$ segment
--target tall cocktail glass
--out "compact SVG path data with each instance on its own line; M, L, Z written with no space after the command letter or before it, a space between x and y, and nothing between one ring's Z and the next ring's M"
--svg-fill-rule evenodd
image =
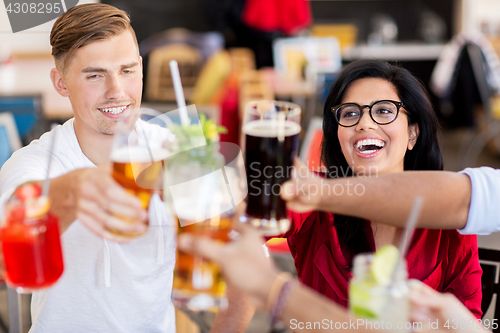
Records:
M409 332L409 307L406 264L397 265L396 272L393 277L391 273L394 264L388 262L376 263L374 268L374 254L359 254L354 258L353 277L350 282L349 297L349 309L356 316L366 320L365 326L369 328L381 329L386 331L397 332Z
M243 161L239 147L230 143L213 143L209 146L202 146L176 154L168 159L166 163L164 194L168 209L178 222L178 235L187 232L207 237L223 242L228 242L231 237L237 205L245 199L246 183L242 168ZM227 307L226 286L220 270L217 264L200 256L190 254L177 250L173 284L172 297L175 306L188 308L192 310L210 310Z

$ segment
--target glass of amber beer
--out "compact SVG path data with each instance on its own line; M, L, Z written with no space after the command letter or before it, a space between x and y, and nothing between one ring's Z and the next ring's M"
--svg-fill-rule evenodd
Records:
M273 236L282 234L290 228L290 222L287 216L285 203L280 196L282 184L291 178L291 173L293 161L297 154L299 142L299 134L301 130L300 121L301 110L299 106L288 102L263 100L250 102L245 106L243 127L245 154L245 163L248 188L247 205L245 214L242 218L243 222L248 222L260 230L262 236Z
M228 242L231 238L237 205L243 201L246 194L246 182L245 177L241 175L243 159L240 149L237 145L230 143L212 143L211 145L203 146L188 150L174 155L167 160L166 167L164 192L166 207L178 221L178 235L187 232L217 240L221 242ZM172 298L174 306L194 310L213 310L227 307L226 290L226 285L218 265L197 255L193 255L177 250L173 283Z
M130 193L139 198L144 209L148 210L151 197L155 189L161 189L163 185L163 161L170 153L169 147L174 138L168 128L168 119L164 114L151 109L139 108L133 109L118 122L115 128L113 148L111 153L112 171L113 178ZM126 237L135 237L142 234L136 233L125 234L117 231L111 230L115 234ZM139 223L122 216L116 216L130 223Z

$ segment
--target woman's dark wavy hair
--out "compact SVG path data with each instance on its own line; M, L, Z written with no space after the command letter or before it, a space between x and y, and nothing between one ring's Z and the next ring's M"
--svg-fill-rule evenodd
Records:
M324 111L323 130L324 134L322 143L321 154L323 165L327 167L328 171L337 170L344 171L335 173L341 175L348 170L347 175L354 176L342 152L338 136L338 125L334 118L332 108L341 104L344 96L351 83L361 78L378 78L386 80L394 86L407 114L409 124L418 124L420 133L413 149L406 152L404 159L404 170L443 170L443 162L438 140L438 121L426 89L423 84L404 68L384 62L375 60L357 60L344 67L330 91L325 103ZM364 229L365 225L361 219L345 216L335 215L335 225L339 238L354 254L371 251Z

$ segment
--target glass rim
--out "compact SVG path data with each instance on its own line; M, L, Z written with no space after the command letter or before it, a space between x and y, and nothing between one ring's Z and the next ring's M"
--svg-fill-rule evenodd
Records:
M257 115L259 116L266 112L273 113L277 113L285 111L289 112L288 113L289 117L297 116L301 116L301 109L299 105L291 102L275 100L253 100L255 101L250 101L246 103L245 107L245 111L249 114L253 115ZM277 105L284 108L281 110L268 110L264 112L257 110L257 104L267 104L272 105Z

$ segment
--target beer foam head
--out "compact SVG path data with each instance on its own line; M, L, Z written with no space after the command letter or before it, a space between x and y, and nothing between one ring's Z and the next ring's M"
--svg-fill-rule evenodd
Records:
M151 162L158 161L165 159L169 156L169 151L166 149L157 149L159 148L149 150L145 147L123 147L112 151L111 158L112 162L125 163L133 162L136 163L147 163Z
M301 130L301 126L294 122L289 121L281 122L276 119L268 119L264 120L253 121L249 122L244 125L243 130L245 134L257 137L276 137L282 133L285 136L290 136L298 134Z

